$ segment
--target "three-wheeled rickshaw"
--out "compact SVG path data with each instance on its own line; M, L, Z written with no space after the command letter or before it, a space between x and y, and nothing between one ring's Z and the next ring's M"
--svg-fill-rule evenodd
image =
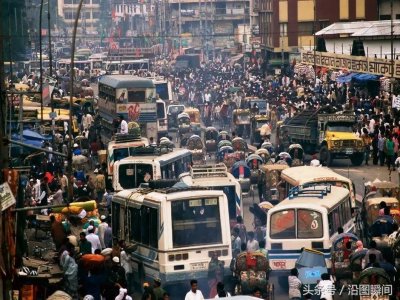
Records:
M260 169L261 166L264 162L261 156L260 156L256 154L251 154L246 158L246 162L251 171L251 176L250 178L251 184L256 184L259 182L259 178L260 176L264 176L264 174ZM259 172L261 171L262 173Z
M238 181L241 187L243 193L245 194L249 193L251 184L250 181L251 171L245 161L239 161L235 163L234 163L231 169L231 173Z
M184 135L190 132L191 128L191 121L189 116L187 113L183 112L184 113L179 114L177 118L178 122L178 131L180 136Z
M289 146L288 152L292 160L292 162L291 166L293 167L297 166L301 166L305 163L303 162L304 158L304 151L301 145L299 144L293 144Z
M178 115L185 111L185 106L183 105L179 105L171 104L173 105L169 105L167 109L167 114L168 130L170 131L174 131L178 130L179 126L178 121Z
M233 110L233 125L234 123L236 133L240 136L247 138L250 131L250 110L248 109L237 109Z
M218 135L217 140L219 142L223 140L228 140L229 142L230 138L230 137L227 131L220 131Z
M205 164L205 155L204 146L200 136L196 135L192 135L188 140L187 143L187 147L192 153L192 160L195 165L204 164Z
M271 159L269 151L267 149L263 149L261 148L262 149L257 149L254 154L259 155L263 160L263 164L266 164L270 162L270 157Z
M232 139L232 146L240 161L241 160L245 160L246 154L248 150L247 144L245 140L244 139L240 137L235 137L237 138Z
M205 133L205 145L207 153L212 153L216 152L217 148L218 132L216 128L214 127L207 127Z
M255 287L259 288L262 292L262 297L269 300L273 299L274 295L274 290L273 285L269 284L269 262L265 254L257 252L245 252L238 254L236 259L235 270L235 276L237 279L237 283L235 287L235 294L240 295L250 295Z
M190 125L192 133L200 136L201 134L200 112L199 109L191 107L189 108L185 108L185 110L184 112L189 116L190 120Z
M269 120L268 116L264 115L257 115L259 114L252 116L251 120L250 137L250 143L255 146L258 147L267 139L269 140L271 135L271 129L269 125Z
M286 169L290 167L286 164L272 164L268 165L262 165L261 170L265 173L266 191L266 200L270 202L274 205L278 204L281 201L286 198L285 188L282 184L281 177L281 172Z

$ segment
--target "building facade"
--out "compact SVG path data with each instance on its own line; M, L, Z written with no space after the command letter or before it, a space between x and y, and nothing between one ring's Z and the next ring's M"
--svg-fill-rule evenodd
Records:
M400 19L400 1L394 0L380 0L378 1L379 5L378 9L379 13L379 20L389 20L392 18L393 20Z
M313 33L318 31L335 22L363 21L378 20L378 4L377 0L337 0L333 1L321 0L260 0L260 9L258 13L260 35L264 58L266 61L269 69L275 69L292 62L294 58L299 59L299 52L303 49L312 49L314 46L314 38Z
M168 26L172 30L171 35L179 39L179 33L182 33L181 41L182 47L199 47L204 49L221 48L232 48L237 43L243 42L243 38L238 30L239 25L249 27L250 9L250 1L227 0L221 1L169 0L170 17Z

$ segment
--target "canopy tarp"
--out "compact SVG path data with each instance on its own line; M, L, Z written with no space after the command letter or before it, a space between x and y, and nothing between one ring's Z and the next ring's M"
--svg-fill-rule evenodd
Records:
M359 73L355 75L354 75L352 79L355 81L359 82L372 81L378 81L381 76L377 75L363 73Z
M348 73L350 74L338 76L336 79L337 82L340 83L347 83L351 81L353 77L357 75L358 74L360 73Z

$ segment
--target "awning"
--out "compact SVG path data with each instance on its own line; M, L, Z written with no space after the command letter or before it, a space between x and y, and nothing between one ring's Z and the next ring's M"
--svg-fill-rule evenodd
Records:
M353 80L357 82L374 81L378 81L381 76L380 75L376 75L363 73L357 73L353 78Z
M360 74L358 73L350 73L350 74L338 76L336 79L337 82L340 83L346 83L350 82L355 75Z

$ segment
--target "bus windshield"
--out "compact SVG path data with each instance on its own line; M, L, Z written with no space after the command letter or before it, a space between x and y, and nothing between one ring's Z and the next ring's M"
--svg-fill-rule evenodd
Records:
M289 209L276 212L271 215L270 227L270 237L274 239L308 239L321 238L323 235L322 214L318 212L313 210L303 209Z
M169 98L168 83L156 83L156 93L159 95L160 99L165 100L170 100Z
M172 233L173 237L173 247L176 248L214 244L218 244L222 243L222 237L220 217L218 198L199 198L201 199L182 200L171 202Z
M215 190L219 190L223 191L226 196L228 201L229 217L231 219L236 219L237 214L236 213L237 208L236 207L236 194L235 187L234 185L228 186L220 186L210 187Z
M162 119L166 118L165 113L165 103L159 103L155 104L157 105L157 117L158 119Z
M152 168L151 164L121 164L118 171L119 183L123 189L130 189L139 187L141 183L146 183L153 178Z

